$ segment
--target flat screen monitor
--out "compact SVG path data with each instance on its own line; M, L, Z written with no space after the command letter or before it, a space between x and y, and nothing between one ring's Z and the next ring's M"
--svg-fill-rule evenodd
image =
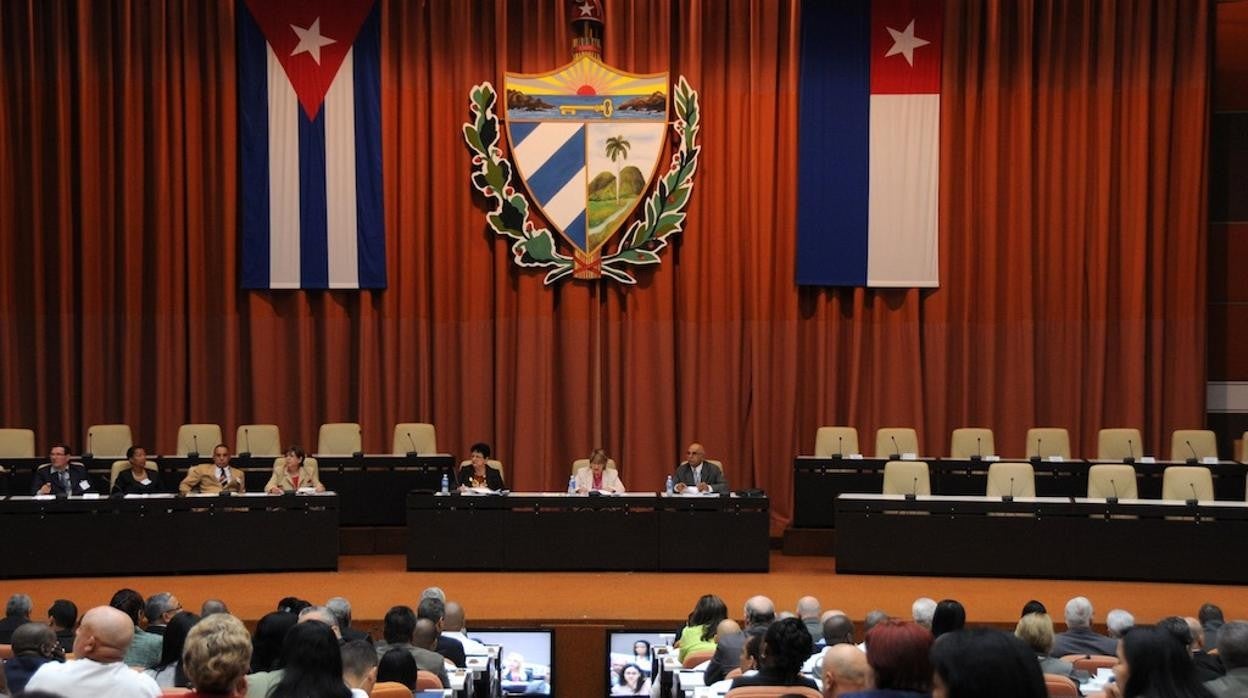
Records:
M505 695L553 696L552 670L554 657L553 629L469 629L468 637L484 644L500 646L499 663L501 674L500 684Z
M627 695L639 695L650 696L651 690L653 647L664 645L671 636L671 628L650 630L638 629L608 631L606 640L607 654L608 683L606 695L616 696Z

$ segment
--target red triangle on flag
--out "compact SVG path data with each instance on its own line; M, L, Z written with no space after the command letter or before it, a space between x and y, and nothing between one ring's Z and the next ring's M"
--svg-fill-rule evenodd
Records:
M260 28L275 56L282 66L303 108L310 119L314 119L357 34L372 8L375 0L245 0L246 5Z

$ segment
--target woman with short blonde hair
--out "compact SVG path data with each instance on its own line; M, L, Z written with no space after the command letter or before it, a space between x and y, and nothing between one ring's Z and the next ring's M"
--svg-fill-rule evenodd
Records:
M1066 676L1080 684L1089 678L1086 672L1076 670L1073 664L1048 655L1054 644L1054 626L1048 613L1030 613L1022 616L1016 627L1015 635L1031 648L1039 663L1042 673Z
M240 698L246 695L246 675L249 671L252 649L251 639L245 626L238 618L221 612L205 617L192 628L186 639L183 655L183 668L193 687L192 696L229 696L233 698Z

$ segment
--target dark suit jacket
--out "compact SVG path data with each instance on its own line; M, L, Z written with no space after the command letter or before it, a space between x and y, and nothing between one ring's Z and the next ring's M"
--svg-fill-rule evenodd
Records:
M437 644L436 651L446 659L451 661L458 667L462 668L466 666L466 657L463 644L457 639L440 635L437 639Z
M62 496L71 495L61 485L59 476L55 474L50 464L43 464L36 470L31 487L31 493L35 495L44 484L51 484L51 494ZM72 491L72 495L78 496L86 492L101 493L95 486L82 463L71 462L67 469L69 474ZM82 482L91 483L91 488L83 490Z
M487 465L486 470L486 486L493 490L501 490L506 488L502 477L498 470ZM470 464L461 467L458 474L458 484L462 486L471 487L471 480L473 473L473 466Z
M729 671L739 667L741 652L746 639L745 633L741 632L723 636L719 640L715 652L704 673L704 684L708 685L724 679Z
M154 470L146 470L149 484L145 486L136 480L131 470L127 469L118 474L112 490L113 493L130 494L149 494L162 492L161 480L158 472Z
M704 460L701 473L701 481L710 486L711 490L718 493L727 493L730 489L721 469L713 463ZM675 471L674 481L689 486L695 486L693 468L686 462L682 462Z
M10 644L13 632L22 625L31 621L27 618L22 616L7 615L2 619L0 619L0 644Z
M1050 652L1050 656L1059 657L1070 654L1093 654L1111 656L1115 656L1117 652L1117 640L1099 634L1088 628L1075 628L1055 636L1053 648Z
M361 640L365 641L372 645L374 641L371 636L365 632L348 627L346 628L340 628L343 640L346 642Z

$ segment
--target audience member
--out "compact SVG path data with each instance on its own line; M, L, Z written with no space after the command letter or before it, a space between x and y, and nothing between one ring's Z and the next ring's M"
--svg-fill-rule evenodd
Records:
M766 596L756 595L747 600L744 607L744 620L746 629L753 626L768 626L776 619L774 602Z
M200 618L219 613L229 613L228 608L224 601L217 599L206 599L201 605Z
M1213 603L1206 602L1199 608L1198 619L1204 631L1206 647L1219 647L1219 642L1218 632L1225 623L1222 609Z
M821 606L817 598L812 596L803 596L797 601L796 615L804 624L814 643L819 643L824 640L820 618Z
M342 638L340 629L338 625L337 618L329 609L323 606L308 606L299 613L298 623L310 622L314 621L319 622L330 628L337 639L341 642Z
M636 663L628 663L621 668L611 689L610 695L615 696L638 695L649 695L651 691L651 683Z
M352 610L349 602L345 597L337 596L326 601L325 607L334 615L338 626L341 638L346 642L362 640L370 644L374 641L368 633L351 628Z
M311 602L293 596L281 598L277 605L277 610L293 614L297 617L306 608L312 606Z
M0 622L0 644L10 644L13 632L19 627L29 622L34 603L28 594L17 593L10 596L6 603L5 616Z
M134 634L134 619L115 607L95 607L85 613L77 630L73 649L76 659L63 663L53 662L44 664L30 679L26 686L27 692L42 691L67 698L113 698L158 697L161 692L155 681L150 677L130 669L123 660Z
M1225 675L1225 668L1217 654L1209 654L1203 627L1196 617L1186 617L1182 619L1187 623L1192 639L1190 649L1193 660L1197 668L1197 678L1203 682L1210 681Z
M266 614L257 623L255 632L252 639L253 648L251 662L251 673L270 672L281 668L282 649L287 632L297 623L297 615L288 612L279 611Z
M454 638L462 643L466 655L478 656L487 654L487 649L483 644L472 639L467 635L464 610L461 604L449 600L446 604L443 626L443 635ZM649 662L648 651L646 662Z
M77 622L78 608L72 601L57 598L49 608L47 612L49 626L54 630L61 648L65 653L73 650L74 632Z
M117 591L112 598L109 605L130 617L134 626L133 637L125 654L124 661L129 666L147 669L159 662L163 638L157 634L145 632L140 626L140 617L146 607L143 597L134 589L124 588Z
M853 644L855 631L853 622L847 615L839 614L828 617L823 623L822 630L826 646L830 647L839 644Z
M1112 609L1106 616L1106 621L1109 637L1115 639L1120 639L1130 628L1134 626L1134 616L1126 610L1120 609Z
M319 698L350 698L351 692L344 682L341 655L337 638L327 624L319 622L297 623L287 634L283 647L282 659L283 663L282 675L267 693L269 698L305 698L312 696Z
M1159 627L1153 628L1135 627L1122 638L1117 654L1119 660L1114 668L1115 682L1105 685L1105 698L1207 698L1213 695L1196 679L1195 668L1188 653L1170 630Z
M966 612L964 606L958 601L951 599L944 599L937 604L932 617L931 630L934 637L938 638L947 633L963 629L966 621Z
M761 658L763 641L769 626L755 625L747 628L744 632L745 641L737 661L740 672L740 677L751 677L756 675L762 664ZM722 695L728 691L736 678L724 678L712 684L710 684L712 692L717 695Z
M163 636L167 625L172 617L183 610L181 605L176 596L168 592L162 592L147 598L144 609L144 615L147 621L146 632Z
M1218 624L1218 655L1226 672L1225 676L1205 683L1205 687L1218 698L1242 698L1248 695L1248 623L1239 621ZM1219 617L1222 611L1218 610Z
M1042 602L1033 599L1028 601L1024 606L1022 611L1020 617L1028 615L1032 613L1039 613L1047 615L1047 609Z
M445 686L449 686L448 676L446 672L444 658L432 650L436 639L432 632L431 624L426 618L424 624L419 622L414 611L408 606L394 606L386 614L383 621L383 633L384 641L375 645L375 650L379 658L384 656L387 651L394 648L403 649L411 653L416 661L418 668L435 673ZM427 636L418 641L415 637L418 627L423 627Z
M240 620L228 614L218 612L194 625L185 639L185 645L181 661L184 670L194 688L191 698L202 696L227 696L231 698L242 698L247 692L246 675L250 664L252 648L251 641L246 628ZM330 692L323 695L341 695L341 692ZM310 693L302 695L322 695Z
M1054 628L1051 618L1045 613L1032 613L1022 617L1016 626L1015 635L1031 648L1035 654L1042 673L1066 676L1080 683L1088 678L1087 672L1077 671L1073 664L1058 658L1049 656L1054 640Z
M869 648L867 659L872 671L871 688L865 691L846 695L864 698L908 698L926 695L931 690L932 668L929 655L933 642L932 632L918 624L892 619L887 619L876 624L867 634L866 641Z
M778 620L769 626L763 639L762 665L756 675L739 677L732 682L731 689L743 686L805 686L817 690L815 682L801 674L801 667L813 651L813 642L803 622L796 618Z
M1056 636L1054 642L1054 646L1050 653L1054 658L1072 654L1105 655L1112 656L1117 652L1117 641L1113 639L1095 632L1091 628L1093 609L1091 602L1085 597L1079 596L1068 600L1065 609L1065 616L1067 631Z
M701 597L688 617L686 624L678 635L679 658L682 663L691 652L715 650L714 638L719 622L727 618L727 607L718 596L708 594Z
M1202 661L1212 660L1212 665L1205 663L1197 662L1195 656L1199 646L1197 638L1193 634L1192 627L1194 623L1199 630L1199 626L1193 618L1193 623L1189 625L1188 620L1178 616L1168 616L1157 623L1156 628L1167 632L1186 652L1192 661L1197 681L1203 683L1220 677L1223 673L1221 664L1215 657L1205 656Z
M33 674L47 662L64 662L64 654L57 641L56 635L52 628L42 623L30 622L20 626L13 632L11 646L12 657L3 662L4 676L8 691L12 695L20 694Z
M174 687L180 688L191 687L182 660L186 639L191 629L201 619L193 613L182 611L173 616L164 630L160 661L144 672L153 677L162 689ZM251 650L250 638L248 638L248 662L250 662Z
M417 610L417 617L430 620L434 625L436 636L435 650L446 659L451 661L456 667L466 667L466 655L463 645L456 639L444 636L442 632L446 604L442 598L421 598Z
M443 589L437 586L432 586L424 589L421 594L420 599L433 598L446 603L446 595Z
M704 672L704 684L709 685L725 678L728 673L739 666L743 647L745 642L745 635L738 624L733 619L725 619L719 623L716 629L716 649Z
M866 654L851 643L838 643L829 645L822 655L822 695L826 698L834 698L848 694L863 691L869 688L871 673Z
M928 597L921 597L913 601L911 611L914 622L925 628L931 629L933 616L937 605L936 601Z
M1048 692L1039 664L1033 658L1031 650L1023 641L1004 632L988 629L973 629L949 632L931 647L931 660L934 672L932 698L997 698L1003 696L1014 698L1045 698Z
M864 625L863 632L864 640L857 645L860 650L867 651L866 635L878 624L891 618L888 613L880 609L876 609L868 612L864 619Z
M351 690L353 698L367 698L372 691L377 681L378 671L378 659L372 643L362 640L353 640L343 644L340 649L343 666L343 676L344 682Z
M378 683L395 682L401 684L410 690L415 690L417 681L418 669L415 659L410 652L396 647L387 651L378 661L376 675Z

